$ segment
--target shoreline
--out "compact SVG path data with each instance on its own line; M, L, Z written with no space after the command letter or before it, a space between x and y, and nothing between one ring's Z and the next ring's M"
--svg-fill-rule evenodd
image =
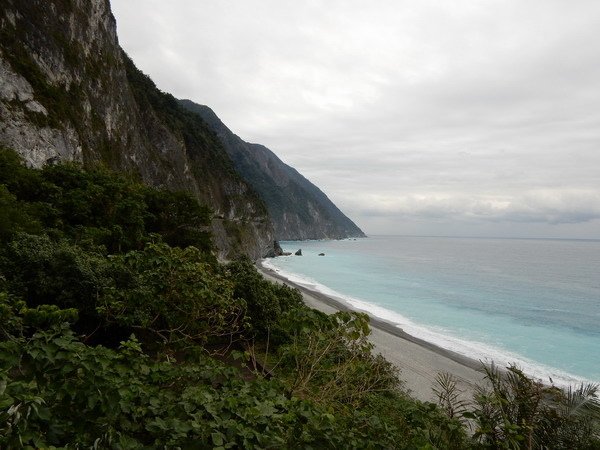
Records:
M449 373L456 378L464 400L470 401L476 385L484 383L483 363L411 335L395 324L368 313L372 332L368 339L375 345L374 351L381 354L389 361L400 369L400 378L413 397L423 401L436 401L436 397L432 390L437 374L445 372ZM257 269L266 279L294 287L300 291L306 304L311 307L326 313L333 313L337 311L356 311L365 312L351 307L344 302L328 295L297 284L274 270L263 266L260 260L256 264Z

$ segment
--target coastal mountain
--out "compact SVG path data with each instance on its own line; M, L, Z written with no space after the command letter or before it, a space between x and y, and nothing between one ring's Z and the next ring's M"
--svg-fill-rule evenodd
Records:
M242 252L256 258L267 254L273 247L273 229L264 204L249 185L239 176L219 140L199 117L183 109L174 97L159 90L149 78L139 71L119 46L115 22L108 0L79 0L59 1L37 0L4 0L0 9L0 144L16 150L30 166L37 167L56 161L78 161L89 167L99 165L134 174L150 185L189 192L213 210L212 234L221 258Z
M245 142L228 128L208 106L197 104L189 100L181 100L180 103L188 110L198 114L217 135L233 162L236 169L245 181L252 186L264 201L271 217L277 239L290 240L359 237L365 236L361 229L340 211L336 206L322 191L303 176L298 171L282 162L272 151L262 145Z
M219 257L226 258L241 253L257 258L273 253L273 239L338 238L363 235L361 231L333 205L321 191L264 147L246 143L232 134L207 107L195 107L190 101L182 104L170 94L160 91L151 80L138 69L119 45L115 22L108 0L4 0L0 9L0 145L14 149L32 168L59 161L77 161L87 167L102 166L129 174L152 186L189 192L214 212L210 228Z

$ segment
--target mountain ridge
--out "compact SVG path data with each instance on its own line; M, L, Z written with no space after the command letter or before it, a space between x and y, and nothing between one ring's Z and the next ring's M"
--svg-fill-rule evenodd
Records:
M365 235L319 189L265 147L246 143L234 134L214 115L191 112L173 96L158 89L152 80L138 69L119 44L116 23L108 0L91 0L29 1L5 0L0 9L0 145L14 149L32 168L59 161L76 161L87 167L104 166L114 170L131 173L150 186L187 191L213 211L210 229L218 256L226 260L242 253L255 259L273 254L275 239L303 239L340 238Z
M179 102L187 109L198 114L218 136L241 176L255 189L266 205L273 223L276 238L280 240L335 239L366 236L358 226L350 219L316 186L307 179L294 168L286 164L272 151L263 145L246 142L230 130L219 118L211 108L186 99Z
M0 9L0 143L17 151L30 166L39 167L52 161L79 161L85 166L103 165L115 170L135 173L148 185L189 192L214 211L211 230L220 257L227 258L241 252L257 259L273 249L273 230L264 204L249 185L237 174L229 157L212 131L196 116L181 108L174 97L159 90L149 78L138 70L119 45L115 21L108 0L65 0L50 2L43 0L20 1L6 0Z

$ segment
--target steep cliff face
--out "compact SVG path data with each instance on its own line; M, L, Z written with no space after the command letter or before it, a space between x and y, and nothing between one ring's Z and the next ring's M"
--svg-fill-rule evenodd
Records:
M276 238L282 240L364 237L364 233L332 203L324 193L294 169L281 161L272 151L261 145L247 143L229 130L209 107L186 100L181 100L182 105L201 116L208 125L216 132L241 176L254 188L266 204L274 226Z
M151 185L190 191L214 210L213 231L215 242L222 257L240 252L256 257L264 255L272 248L273 230L264 204L249 185L237 174L230 158L215 135L199 117L183 109L173 97L158 90L151 80L140 72L119 47L115 23L108 0L2 0L0 11L0 144L13 148L31 165L37 167L56 160L78 160L86 165L103 164L118 170L134 172Z

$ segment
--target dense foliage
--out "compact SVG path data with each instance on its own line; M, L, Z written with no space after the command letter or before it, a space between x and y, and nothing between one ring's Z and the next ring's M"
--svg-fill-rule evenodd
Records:
M439 374L437 381L439 386L436 390L441 406L449 418L456 419L472 428L476 448L489 449L552 449L558 450L581 449L600 449L600 403L598 399L599 390L597 385L581 385L577 388L561 389L551 384L544 384L527 376L517 367L513 365L501 370L494 366L485 368L487 384L478 387L471 403L462 399L455 379L447 374Z
M142 352L139 342L133 339L122 342L118 350L87 346L75 339L67 327L56 327L46 330L39 330L29 338L13 337L0 345L0 355L4 363L12 364L11 374L4 371L0 375L0 442L4 447L17 448L24 446L43 447L68 444L84 447L117 448L177 447L190 448L279 448L289 442L301 447L311 445L317 448L341 447L344 442L365 442L363 433L338 423L331 414L318 410L306 401L285 396L283 387L275 381L244 381L235 370L206 357L191 358L186 364L178 364L173 361L150 358Z
M101 170L87 171L65 163L36 170L23 167L14 153L0 150L0 439L0 448L281 448L387 448L412 449L513 448L597 448L594 390L565 392L541 386L514 370L514 377L503 378L490 371L490 385L480 392L474 405L458 403L451 378L441 379L440 406L418 402L404 394L396 369L384 359L370 352L368 316L349 312L327 315L305 307L298 291L266 281L247 259L220 265L212 255L208 232L209 212L188 195L152 189L126 177Z

